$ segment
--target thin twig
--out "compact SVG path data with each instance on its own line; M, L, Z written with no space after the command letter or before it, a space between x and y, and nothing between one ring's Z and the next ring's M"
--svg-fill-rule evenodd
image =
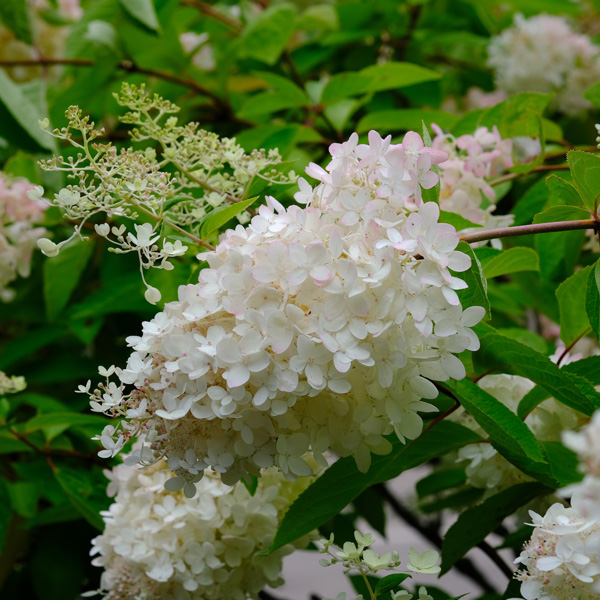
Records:
M524 173L519 173L513 172L499 177L495 179L490 181L490 185L494 186L507 181L510 181L521 176L528 175L536 172L569 170L570 169L569 165L540 165Z
M127 60L122 60L115 66L119 69L132 73L137 73L159 78L193 90L197 93L210 99L215 105L224 110L230 113L230 107L218 96L194 80L183 78L163 70L153 69L142 67L131 61ZM67 58L57 58L41 57L34 59L20 59L0 60L0 67L30 66L28 67L57 65L80 67L95 67L96 61L89 59Z
M560 356L556 364L560 367L561 364L569 352L576 344L579 341L590 332L592 328L590 327L583 332L583 333L576 337L576 338L571 344L566 347L563 352Z
M499 555L497 551L493 548L484 540L476 545L490 558L508 579L512 579L513 575L513 571L505 562Z
M8 431L18 440L22 442L29 447L35 452L46 457L48 459L59 456L79 459L88 462L99 464L106 467L106 461L100 458L95 454L83 454L73 450L66 450L45 448L41 448L29 441L26 435L20 433L11 427L7 427Z
M220 11L217 10L212 6L204 2L197 0L182 0L181 5L195 8L214 20L218 21L233 29L238 33L242 30L243 26L241 22Z
M460 240L469 243L509 237L542 233L557 232L575 230L592 229L597 232L599 228L599 223L594 219L586 219L584 220L562 221L501 228L485 231L471 233L461 236Z

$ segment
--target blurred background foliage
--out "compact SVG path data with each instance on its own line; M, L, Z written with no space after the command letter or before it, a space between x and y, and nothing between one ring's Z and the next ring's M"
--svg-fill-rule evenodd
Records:
M516 11L528 16L542 12L571 15L593 39L600 31L599 3L556 0L398 0L318 2L249 1L209 3L192 0L84 0L80 3L55 0L2 0L0 10L0 167L10 177L24 177L52 193L65 185L59 173L42 172L35 162L58 150L66 156L73 151L42 132L37 121L48 116L52 127L63 127L66 107L77 104L106 130L104 141L128 147L128 127L117 120L123 110L112 97L123 81L140 84L182 106L179 121L197 120L205 129L236 138L245 150L279 148L287 168L301 174L310 161L321 163L331 143L343 141L355 130L363 137L371 128L399 139L406 130L422 131L422 121L459 133L471 132L494 109L471 110L464 98L473 86L491 92L495 84L486 63L489 38L511 24ZM4 599L72 600L82 591L98 586L99 570L89 565L90 540L103 525L98 512L109 505L102 469L111 463L96 456L97 444L89 439L105 426L106 418L88 413L86 396L75 394L78 385L97 378L98 365L124 364L129 353L125 342L155 310L144 299L136 257L108 254L105 241L91 230L90 241L74 243L52 260L35 253L31 277L15 282L16 299L0 306L0 370L27 378L27 390L0 400L0 596ZM493 325L510 329L522 323L527 305L537 302L555 322L560 319L553 287L574 269L575 258L520 282L518 277L501 288L491 281L489 295L496 307ZM499 210L515 212L517 224L526 223L549 202L543 178L533 174L506 186ZM542 122L546 140L561 150L564 137L576 145L593 145L597 110L576 118L553 115L556 120ZM354 502L354 510L329 523L339 542L352 534L354 517L361 515L378 531L384 532L383 497L369 489ZM197 276L197 261L188 253L174 270L149 273L149 282L161 290L164 301L175 300L178 286ZM521 105L505 106L490 117L505 135L539 135L539 120L522 120ZM46 211L44 226L58 239L68 238L70 227L54 207ZM293 188L274 192L285 202L292 200ZM582 235L573 233L579 244L570 244L578 258Z

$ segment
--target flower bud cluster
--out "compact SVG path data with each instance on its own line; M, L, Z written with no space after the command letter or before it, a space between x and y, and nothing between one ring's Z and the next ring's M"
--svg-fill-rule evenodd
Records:
M488 64L494 71L496 86L510 94L528 92L556 93L550 104L554 109L569 115L578 115L593 106L584 96L584 92L594 83L600 81L600 51L588 36L574 32L570 25L563 17L544 14L540 14L527 19L517 13L513 25L491 40L488 50L489 55Z
M325 464L323 453L330 449L341 456L353 456L362 472L369 468L371 453L386 454L392 446L384 436L394 432L402 442L420 435L423 423L419 413L437 410L425 400L438 396L434 381L463 378L466 370L455 354L479 348L479 341L470 328L484 316L483 307L462 308L456 291L467 286L450 272L469 269L470 258L455 249L459 241L454 227L438 222L438 204L419 202L420 184L435 185L431 164L445 160L445 153L425 146L417 133L408 133L403 144L392 145L372 131L367 144L359 145L355 134L348 142L331 146L332 160L326 170L312 164L307 172L321 181L314 189L302 178L296 199L308 206L287 208L271 197L247 227L227 231L215 252L202 254L210 266L200 271L199 282L179 288L179 301L168 304L151 322L144 323L142 336L127 338L134 351L125 368L104 370L108 381L90 394L92 410L126 417L117 429L101 437L107 451L142 433L147 436L153 458L163 457L192 483L208 466L220 473L227 484L276 464L290 480L312 473L302 455L310 450L318 464ZM188 449L194 453L192 462L186 459ZM118 382L108 380L115 373Z
M38 241L46 232L44 228L35 226L43 219L45 205L38 199L30 199L27 194L36 187L27 180L10 180L7 176L0 174L0 300L6 302L12 300L15 292L7 286L18 277L27 277L30 273L32 255Z
M199 129L196 122L178 127L176 116L170 116L180 108L156 95L151 96L141 87L124 84L117 102L130 109L120 120L138 126L130 133L134 141L148 143L145 149L124 148L120 151L111 144L95 142L105 131L95 127L76 105L66 111L68 126L48 132L56 138L67 141L78 150L77 156L59 157L39 162L44 170L64 172L71 183L56 193L50 203L60 208L68 220L77 222L73 235L59 244L44 238L38 245L47 256L55 256L65 244L75 237L83 238L82 230L88 220L93 221L96 234L106 239L115 253L137 253L143 280L145 268L173 269L172 259L185 254L187 248L179 238L184 235L196 245L204 243L198 237L202 221L211 211L224 204L236 202L246 197L254 180L259 177L273 183L288 183L295 180L295 174L284 175L272 169L282 161L277 151L254 151L247 155L234 139L219 138L216 134ZM160 299L160 293L146 284L148 301L154 303ZM133 232L122 223L123 218L133 222ZM248 220L250 215L246 212L237 216L241 221ZM47 131L49 122L45 119L39 123ZM175 176L168 170L172 165L179 171Z
M530 510L534 530L531 538L515 562L522 564L524 568L517 572L516 578L523 582L521 586L521 595L527 600L593 600L600 596L600 522L595 518L591 519L582 515L578 497L574 495L571 508L566 508L560 503L553 504L543 517Z
M318 551L323 554L327 554L330 558L324 558L320 560L320 564L325 567L340 563L344 566L344 573L356 570L365 575L369 573L374 574L381 570L393 570L398 568L401 563L397 551L384 553L380 556L369 548L374 542L372 534L362 534L355 530L354 535L356 542L345 542L341 548L334 544L334 534L330 535L329 539L321 539L320 543L323 547ZM409 562L406 568L412 572L427 574L438 574L442 568L436 565L440 555L434 550L429 550L420 555L413 547L409 549ZM330 551L333 547L335 552Z
M432 127L436 134L432 142L433 146L447 153L448 159L438 165L440 173L440 208L446 211L456 213L474 223L489 229L511 225L514 219L512 215L497 216L492 214L495 209L496 194L488 179L501 174L504 169L513 166L512 152L513 144L511 139L502 139L496 126L491 131L486 127L480 127L471 135L463 135L457 138L449 134L445 134L435 123Z
M92 541L93 565L104 568L99 592L107 600L159 600L178 597L184 600L243 600L256 597L265 584L274 587L284 583L280 576L283 556L308 544L308 535L264 557L257 555L271 545L281 517L288 507L311 481L308 477L296 483L287 482L275 469L266 470L259 480L255 495L251 495L241 482L230 488L214 474L207 474L199 484L199 494L193 499L186 498L182 492L171 494L165 492L164 485L169 476L165 463L159 462L144 470L123 464L106 473L110 480L108 493L116 498L107 511L101 513L106 524L104 532Z
M20 392L26 389L27 385L24 376L8 376L4 371L0 371L0 396L7 394L12 394Z

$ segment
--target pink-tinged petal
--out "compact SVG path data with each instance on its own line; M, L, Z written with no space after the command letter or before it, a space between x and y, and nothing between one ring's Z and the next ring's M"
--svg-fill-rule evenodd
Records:
M402 148L406 151L413 152L417 152L425 147L422 139L420 135L412 131L408 131L404 137L402 143Z
M313 279L315 284L319 286L324 286L328 284L333 278L335 274L333 270L329 266L325 265L319 265L310 269L310 274Z
M422 188L427 189L431 189L437 184L438 180L438 175L431 171L429 171L420 177L419 182Z
M447 161L449 157L448 153L437 148L425 147L424 150L430 156L432 165L437 165Z
M335 352L333 360L334 366L338 372L343 373L348 372L351 366L352 362L343 352Z

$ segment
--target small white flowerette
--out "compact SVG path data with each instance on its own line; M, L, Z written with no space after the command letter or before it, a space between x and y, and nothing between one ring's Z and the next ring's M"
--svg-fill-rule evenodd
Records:
M306 172L320 182L315 188L301 178L295 200L307 206L285 208L271 197L247 226L227 231L214 252L201 254L210 266L201 271L198 283L180 287L179 301L168 304L151 322L144 323L142 336L127 338L134 351L125 368L115 370L120 382L108 383L92 393L92 410L126 416L120 429L107 430L101 439L110 453L134 436L144 434L150 442L142 463L166 457L182 483L198 481L206 467L216 470L229 485L247 472L255 474L275 464L290 480L312 473L302 455L310 450L318 464L325 464L323 453L329 449L342 456L353 455L361 471L369 468L371 453L386 454L391 446L384 436L395 431L400 440L413 439L423 431L419 412L436 411L427 401L438 396L434 382L465 377L465 368L455 354L480 347L471 328L483 318L483 307L462 308L456 292L467 285L451 273L469 269L469 256L455 250L459 240L454 227L438 222L439 208L435 202L422 203L421 188L432 188L438 180L430 167L447 159L445 152L424 146L421 136L411 131L397 146L371 131L368 144L359 145L356 133L346 143L331 145L332 160L325 170L312 163Z
M515 15L514 25L492 39L488 49L489 54L488 65L494 69L496 86L510 94L529 92L556 93L551 104L555 109L570 115L577 115L593 106L584 96L584 92L594 83L600 81L600 50L588 36L574 32L564 17L540 14L527 19L520 15Z
M579 498L575 495L572 500L572 508L566 508L560 503L553 504L543 517L530 510L530 514L535 528L530 541L515 562L521 563L525 568L517 573L517 578L522 581L521 594L527 600L596 600L600 595L600 524L597 519L588 519L581 514Z
M106 524L104 532L92 541L92 564L104 568L99 592L86 592L86 596L104 594L104 600L167 600L244 600L257 597L260 590L267 585L275 587L284 583L280 576L283 556L309 543L307 536L264 557L257 555L272 543L280 519L291 503L312 481L307 477L295 483L287 482L276 469L265 470L252 497L241 482L231 488L221 482L215 474L208 474L199 485L199 494L193 499L186 498L183 493L171 494L165 492L164 485L169 476L161 462L142 470L134 466L119 465L107 474L111 481L108 491L115 500L108 510L101 513Z

